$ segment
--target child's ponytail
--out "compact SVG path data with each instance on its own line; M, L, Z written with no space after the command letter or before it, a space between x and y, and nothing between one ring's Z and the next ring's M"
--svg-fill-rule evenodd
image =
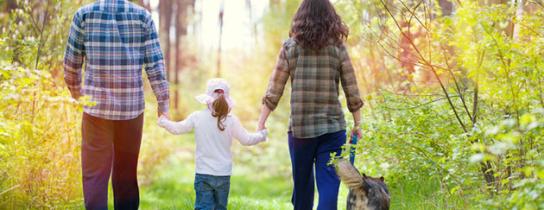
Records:
M229 112L229 106L223 94L222 94L213 102L212 106L213 110L212 116L215 117L217 117L217 125L220 130L223 131L225 130L225 127L223 123L224 120L227 116Z

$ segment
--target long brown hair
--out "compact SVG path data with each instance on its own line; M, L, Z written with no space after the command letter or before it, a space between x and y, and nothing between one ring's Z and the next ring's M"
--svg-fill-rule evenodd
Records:
M328 45L331 40L337 45L346 39L349 33L348 27L343 22L340 17L336 12L332 4L327 0L304 0L300 5L293 19L289 36L295 39L295 41L303 47L318 50Z
M223 123L227 116L230 110L229 111L229 106L226 99L225 98L224 94L221 94L212 104L213 111L212 115L213 117L217 117L217 125L220 130L223 131L225 130L225 126Z

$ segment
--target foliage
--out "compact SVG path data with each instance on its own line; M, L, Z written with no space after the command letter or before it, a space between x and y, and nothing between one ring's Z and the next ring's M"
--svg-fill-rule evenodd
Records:
M363 11L360 19L350 15L345 18L350 26L362 34L352 39L353 49L364 49L353 53L356 60L362 60L363 85L368 91L366 133L361 145L356 146L360 159L358 163L362 171L372 174L385 174L394 185L415 181L419 183L437 179L440 184L437 192L449 198L462 197L461 202L442 202L438 209L477 208L541 209L544 202L534 196L542 194L542 178L538 174L542 167L542 134L537 123L542 116L537 114L542 107L542 75L543 35L542 18L544 14L541 6L530 4L524 5L527 9L520 15L518 5L485 3L473 1L458 3L454 15L441 15L444 9L407 1L360 3L352 1L339 1L339 8L349 14L353 14L353 10ZM415 72L407 68L407 59L415 68ZM527 131L526 126L532 123L534 131Z
M363 138L357 146L357 168L370 175L384 175L392 191L392 209L544 209L544 178L544 91L544 35L544 8L539 1L524 1L521 14L517 4L488 1L394 1L372 0L368 1L336 0L334 5L351 31L347 44L365 100ZM81 179L79 157L81 107L92 102L71 100L62 81L62 59L67 31L74 11L87 1L52 0L48 1L17 1L17 8L0 12L1 33L0 38L0 209L73 209L82 207ZM235 162L230 209L289 209L291 175L286 136L290 95L288 87L278 108L272 115L268 126L271 136L267 143L249 148L234 145ZM193 135L173 136L157 128L155 112L146 111L145 132L140 159L139 176L142 189L142 208L192 208L194 193L192 189L194 145ZM291 19L300 1L272 1L256 27L260 32L249 54L233 50L223 54L224 77L231 82L233 98L238 102L234 111L251 131L258 115L260 102L282 41L287 38ZM203 107L192 99L204 90L206 78L211 77L215 66L214 56L208 56L180 73L180 84L171 87L180 91L180 110L174 110L174 118L180 119ZM147 85L147 110L155 110L154 100ZM340 202L346 198L346 189L342 187ZM454 11L447 11L448 2L453 4ZM5 1L0 1L3 10Z
M544 183L542 180L544 177L544 158L541 152L543 148L542 142L544 141L544 109L540 108L521 116L519 121L512 119L506 119L481 131L476 134L488 139L488 144L479 144L473 145L473 150L477 152L471 158L471 162L478 162L486 159L495 161L502 170L507 171L508 176L498 173L497 176L505 176L497 185L500 187L496 196L485 202L494 208L505 207L513 209L540 209L544 208L544 201L541 195L544 194Z
M82 103L75 101L69 97L63 89L53 87L50 73L46 71L32 70L3 63L0 66L0 119L0 190L0 208L5 209L28 208L52 208L72 205L81 201L80 173L79 164L79 126L78 117L82 107Z
M73 100L69 95L61 78L62 60L67 33L75 9L85 2L80 1L74 5L72 1L56 0L47 2L35 1L17 1L18 7L8 13L1 13L11 22L1 26L2 32L0 39L0 185L0 209L46 209L57 208L68 209L81 208L82 204L80 157L80 146L81 138L80 129L82 106L94 104L84 98L79 101ZM163 160L170 150L167 142L144 141L140 161L140 182L144 184L149 182L150 171ZM154 123L146 123L146 127L154 126Z

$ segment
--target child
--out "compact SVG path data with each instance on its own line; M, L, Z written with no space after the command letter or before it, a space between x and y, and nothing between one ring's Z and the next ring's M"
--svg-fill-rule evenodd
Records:
M233 103L229 96L229 85L225 80L219 79L213 79L208 81L207 94L197 96L197 100L202 103L207 105L206 109L192 113L185 120L178 122L172 122L162 115L159 119L159 125L173 134L180 134L189 132L194 129L196 142L196 172L194 186L196 194L195 209L216 209L221 210L227 208L228 197L230 186L230 178L232 166L232 155L230 149L233 137L239 140L242 145L253 145L266 140L267 131L263 129L255 133L249 133L241 124L237 117L230 113Z

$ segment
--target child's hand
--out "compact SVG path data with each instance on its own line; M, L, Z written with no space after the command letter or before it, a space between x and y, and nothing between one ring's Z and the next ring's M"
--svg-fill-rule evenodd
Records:
M165 127L166 123L167 125L168 118L166 116L162 115L161 115L158 120L158 125L161 127Z
M268 133L267 129L261 129L256 132L260 133L263 137L265 137L263 141L267 141L268 139L267 137Z

